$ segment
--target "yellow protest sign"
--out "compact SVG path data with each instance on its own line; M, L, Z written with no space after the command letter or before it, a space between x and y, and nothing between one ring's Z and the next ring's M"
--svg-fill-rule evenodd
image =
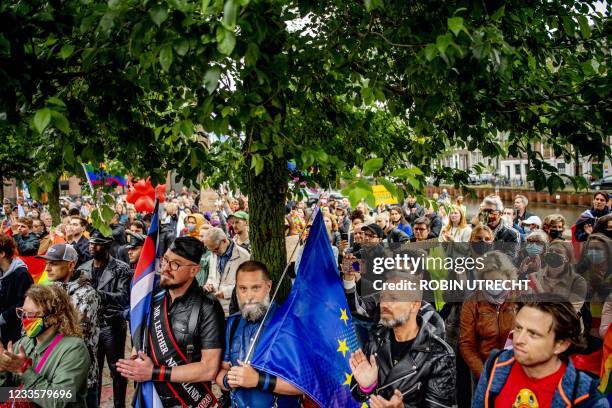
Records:
M398 202L397 198L392 195L383 185L373 185L372 190L375 197L375 205L377 206L383 204L397 204Z

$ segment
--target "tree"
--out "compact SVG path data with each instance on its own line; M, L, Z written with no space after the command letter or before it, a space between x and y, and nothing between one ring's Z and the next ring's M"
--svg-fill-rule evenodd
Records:
M36 130L51 142L36 159L54 157L62 171L75 171L79 161L119 160L137 175L151 174L161 180L166 171L174 168L187 180L195 181L201 170L207 177L205 183L238 185L249 193L254 257L266 262L277 279L284 266L283 215L291 175L286 162L292 159L300 170L308 172L307 181L327 187L345 179L352 202L365 198L372 202L371 176L398 194L422 191L427 175L459 185L467 183L467 172L435 166L437 154L452 145L482 151L487 158L507 154L497 137L500 132L508 133L507 150L514 156L526 151L532 164L529 174L537 189L556 190L564 185L563 178L528 146L535 139L550 145L560 157L589 156L600 160L611 155L606 139L609 132L608 27L609 5L603 15L592 1L541 2L527 5L523 2L363 1L306 1L222 0L150 2L130 1L101 3L63 2L14 2L0 5L0 72L4 79L1 105L9 124L31 123L17 138L24 138ZM195 127L219 138L209 149L196 141ZM51 174L54 166L37 171L37 175ZM584 179L574 178L576 187L584 186Z

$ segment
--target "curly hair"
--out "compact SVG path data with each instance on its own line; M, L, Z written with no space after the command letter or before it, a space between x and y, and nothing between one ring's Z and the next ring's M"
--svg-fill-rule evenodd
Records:
M44 286L40 285L32 285L25 294L28 298L41 308L42 313L47 316L45 320L47 327L55 326L59 332L68 337L82 337L82 330L79 324L79 320L77 312L73 305L69 296L65 290L57 286L53 285Z

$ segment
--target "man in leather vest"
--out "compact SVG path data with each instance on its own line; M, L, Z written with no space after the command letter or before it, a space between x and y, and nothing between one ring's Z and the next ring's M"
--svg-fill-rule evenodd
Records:
M383 288L380 300L380 312L382 325L375 327L362 352L361 348L351 355L350 364L353 374L351 389L354 400L362 402L369 400L371 408L394 408L451 407L455 405L455 358L451 347L440 338L434 334L430 325L422 320L420 313L422 295L418 287L419 281L409 273L393 271L384 283L413 283L417 289L413 290L387 290Z
M122 359L117 364L118 370L124 378L138 382L153 381L155 387L164 407L216 407L216 400L210 389L211 383L219 370L224 342L225 323L223 309L217 300L203 291L195 278L200 269L199 264L205 247L196 237L177 237L163 257L160 269L160 288L154 295L147 342L150 346L146 353L133 354L132 359Z
M100 297L101 314L100 319L100 333L97 356L99 366L98 386L101 395L102 373L105 357L107 361L113 381L113 403L115 408L123 408L125 404L127 381L116 371L116 362L124 356L127 326L122 313L129 305L130 281L131 272L127 264L110 256L110 249L113 239L104 236L98 231L94 231L89 240L89 252L93 258L80 266L78 270L83 276L87 277Z

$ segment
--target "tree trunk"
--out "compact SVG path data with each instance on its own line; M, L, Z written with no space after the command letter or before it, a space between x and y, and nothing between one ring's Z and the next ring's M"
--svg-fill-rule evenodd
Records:
M48 205L49 211L52 217L53 225L58 225L61 223L60 210L60 206L59 199L60 195L59 178L59 174L53 184L53 188L47 193L48 199Z
M252 247L252 259L263 262L268 267L274 284L277 285L286 265L286 253L284 227L285 205L288 186L287 181L287 166L285 161L275 158L273 162L266 161L262 172L256 177L254 169L247 169L247 181L250 222L249 236ZM281 285L277 299L281 301L285 299L290 289L290 279L286 276Z

